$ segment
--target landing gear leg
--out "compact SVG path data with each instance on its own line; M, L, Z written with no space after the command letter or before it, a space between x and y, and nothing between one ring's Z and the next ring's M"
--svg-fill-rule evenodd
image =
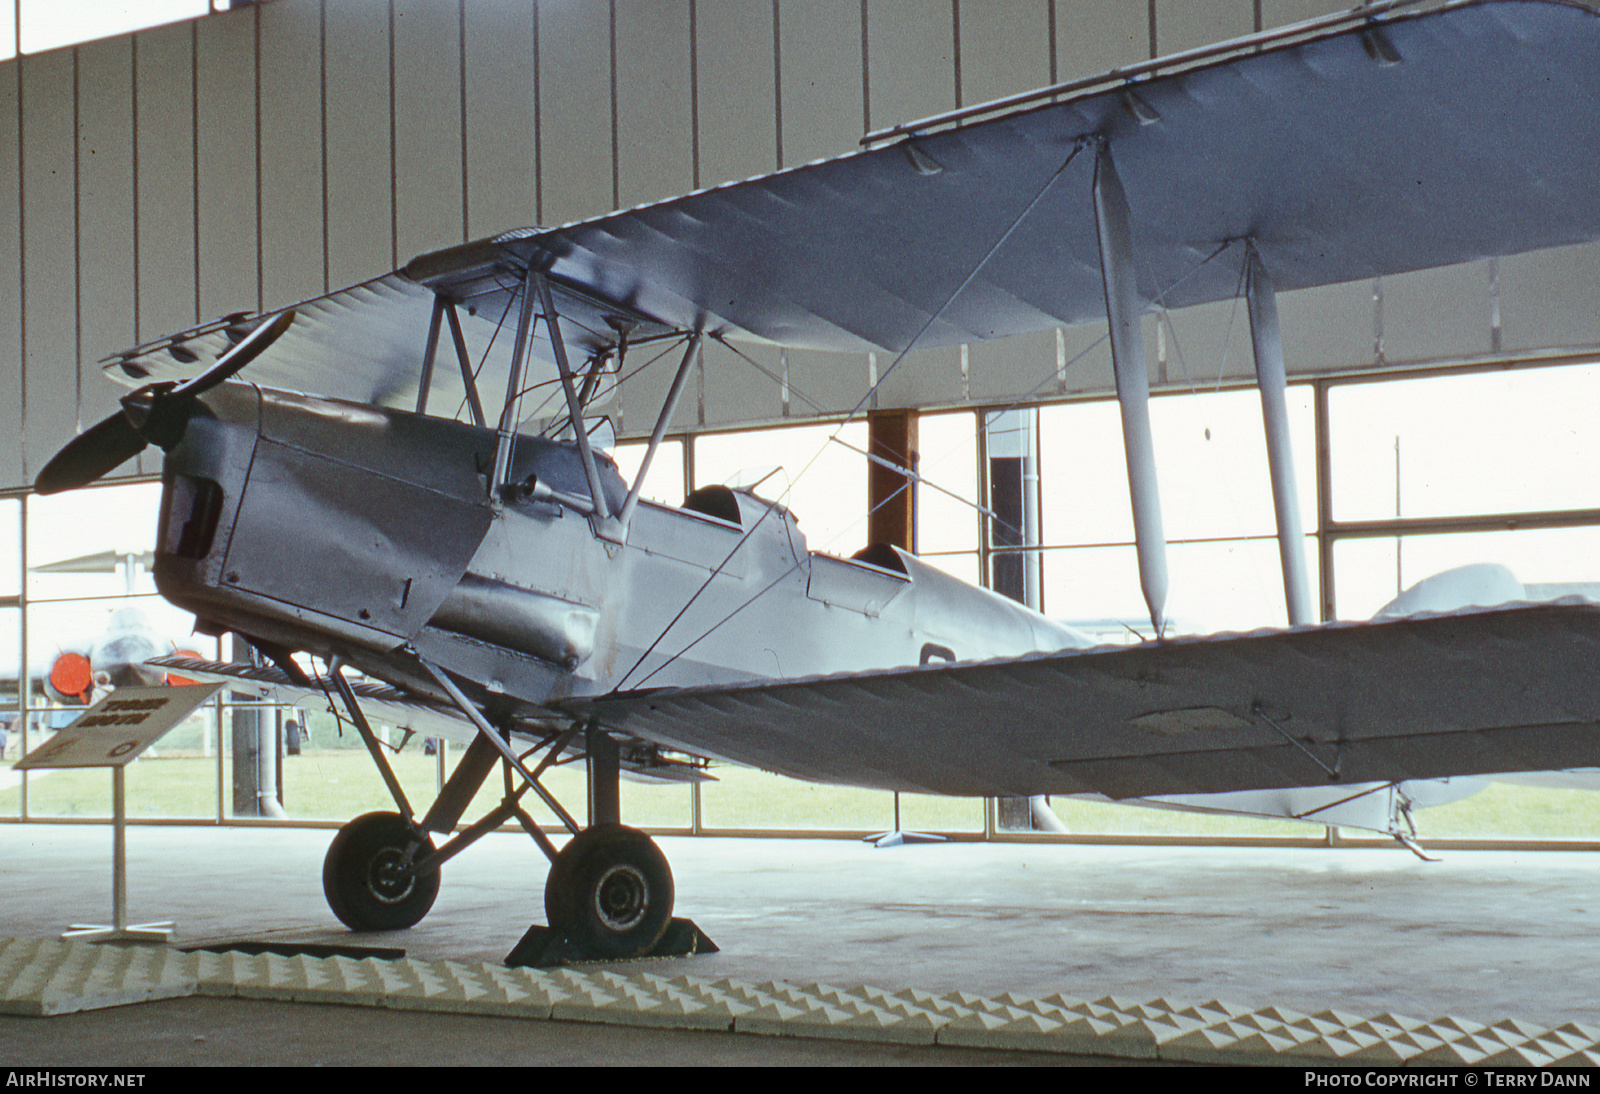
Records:
M593 723L585 729L585 755L588 772L589 826L574 836L553 859L545 890L547 927L533 926L506 959L506 965L548 965L577 960L624 960L648 956L684 956L717 951L715 944L689 920L672 918L675 891L670 867L663 853L647 834L620 824L620 769L616 742Z
M360 816L341 829L330 846L323 867L324 891L331 909L340 920L355 931L399 930L415 925L430 911L440 888L439 870L419 870L415 864L434 850L430 840L419 838L405 818L396 813L376 812Z
M602 958L627 959L650 954L669 926L675 893L670 867L658 846L643 832L618 824L608 823L588 827L567 843L553 863L545 887L545 910L550 929L564 936L573 946Z
M374 812L355 818L339 830L326 854L323 871L324 893L331 909L342 922L355 931L394 930L412 927L428 913L437 897L440 881L433 845L421 828L415 824L411 807L337 662L333 663L330 674L400 812Z
M673 918L674 889L670 867L658 846L645 833L620 825L620 768L617 744L596 722L581 728L589 785L589 825L583 829L538 781L540 774L559 759L580 732L578 726L547 740L548 753L531 772L511 749L507 739L463 693L443 670L423 660L422 664L479 732L471 748L497 751L507 767L508 796L499 808L422 862L425 867L442 861L490 827L514 816L553 863L544 891L548 926L533 925L504 961L509 966L547 966L583 960L622 960L647 956L684 956L717 951L715 944L689 920ZM516 803L530 789L539 795L574 836L560 851ZM521 776L525 784L513 793L508 790L511 770ZM436 830L431 812L424 828Z

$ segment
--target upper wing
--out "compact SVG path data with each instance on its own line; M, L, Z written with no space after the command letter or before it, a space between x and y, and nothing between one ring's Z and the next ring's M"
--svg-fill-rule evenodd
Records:
M1117 798L1397 780L1573 768L1600 765L1600 693L1593 680L1600 657L1600 605L1563 602L1369 623L1152 643L1132 648L1071 651L952 666L931 666L784 682L631 694L571 704L577 713L596 715L609 727L672 747L809 779L916 792L998 796L1098 792Z
M401 271L295 305L296 322L249 366L248 378L268 386L410 410L415 405L435 293ZM520 273L478 261L520 234L514 233L445 253L465 288L475 284L478 295L463 294L459 318L464 349L481 392L499 393L508 377L518 315L508 308L511 288L520 284ZM127 385L188 378L205 370L265 319L236 314L129 349L106 359L101 366L111 379ZM564 337L575 365L616 345L624 328L634 344L666 334L670 329L623 305L597 299L575 287L561 286L554 294ZM448 326L440 326L435 368L440 388L462 390L456 349ZM557 377L553 357L534 339L523 381L530 388Z
M1514 0L1374 17L1351 29L1149 80L1106 79L1111 88L509 241L518 256L549 266L554 276L686 328L710 318L782 344L841 350L903 350L934 317L918 346L946 345L1103 318L1104 299L1091 194L1093 150L1068 160L1080 138L1105 137L1113 149L1129 204L1143 296L1177 306L1229 298L1238 290L1239 262L1204 262L1223 242L1252 236L1279 291L1385 275L1600 237L1600 202L1593 200L1600 144L1589 138L1600 106L1600 17L1574 4ZM407 271L440 288L455 284L449 264L424 257Z
M1551 0L1468 1L1429 11L1375 13L1344 32L1317 33L1166 75L1132 79L1110 72L1097 90L860 152L548 230L524 230L422 256L399 272L299 307L306 319L251 367L251 378L273 385L399 406L413 399L432 290L465 303L475 314L470 349L501 382L511 337L494 337L527 264L549 269L572 340L592 354L619 341L618 319L634 340L671 329L733 329L788 345L840 350L888 349L970 342L1105 316L1092 197L1093 150L1073 154L1085 137L1110 141L1128 198L1143 296L1177 307L1232 297L1238 289L1239 263L1207 260L1227 241L1253 238L1279 291L1342 282L1600 238L1600 207L1592 187L1600 172L1600 141L1590 140L1600 108L1600 18L1587 7ZM190 375L228 346L223 322L117 355L106 366L113 377L137 382Z

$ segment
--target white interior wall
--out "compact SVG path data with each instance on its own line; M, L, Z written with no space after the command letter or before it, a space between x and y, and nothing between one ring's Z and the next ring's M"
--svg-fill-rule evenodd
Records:
M73 432L109 413L118 392L99 377L96 360L128 345L224 312L277 307L381 273L417 252L533 222L555 224L853 149L865 129L1199 45L1349 6L1335 0L979 0L538 0L277 0L218 16L0 63L0 343L0 487L23 485ZM1287 365L1298 374L1486 355L1493 349L1491 285L1498 281L1501 347L1509 352L1600 345L1599 247L1581 246L1499 261L1496 279L1488 262L1289 294L1281 299ZM958 350L917 355L884 382L878 404L944 406L1110 390L1109 360L1098 329L1067 329L1059 345L1073 365L1059 384L1054 332ZM1243 310L1224 303L1177 313L1160 354L1153 317L1146 325L1153 382L1179 384L1249 372ZM680 428L782 419L781 386L721 347L707 348L704 390L693 385L676 417ZM790 418L852 408L868 390L867 359L789 352ZM647 432L654 414L645 386L624 398L624 431ZM769 348L751 354L774 376L784 373L784 356Z

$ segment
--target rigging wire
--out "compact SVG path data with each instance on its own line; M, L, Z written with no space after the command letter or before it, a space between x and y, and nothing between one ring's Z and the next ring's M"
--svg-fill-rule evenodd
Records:
M667 343L661 351L625 375L619 374L613 385L614 390L622 390L622 385L671 352L687 343L691 335L685 335ZM567 426L567 417L557 417L542 431L542 435L548 436L559 427L563 429ZM531 414L525 416L524 421L533 419L555 398L556 392L552 391ZM529 392L537 387L560 382L559 378L549 381L544 381L529 388Z
M473 387L476 388L478 380L487 361L488 356L503 326L516 299L516 293L511 293L508 298L505 308L490 337L476 368L471 373ZM463 396L453 417L458 421L462 412L466 408L470 395L464 392ZM462 338L465 345L465 333L463 329Z
M719 332L710 336L714 341L728 349L755 368L792 395L797 396L814 410L825 414L827 410L783 378L773 374L770 370L726 340L725 336Z
M716 577L738 549L743 545L745 538L752 534L772 508L780 507L782 497L786 497L792 490L795 484L816 461L821 453L821 449L817 455L790 482L781 496L779 502L774 502L771 507L764 512L762 516L733 549L729 555L705 583L696 592L687 604L672 619L639 659L611 690L612 694L620 691L630 676L657 647L667 634L710 583ZM734 608L709 628L640 680L639 687L679 657L749 605L762 596L780 581L801 565L797 562L771 583ZM998 411L990 410L985 411L986 418L1022 407L1028 403L1032 396L1036 394L1057 379L1058 370L1056 366L1052 365L1045 378L1028 391L1021 395L1010 404ZM1211 252L1207 257L1196 264L1193 268L1156 295L1159 303L1166 295L1195 275L1205 266L1229 248L1236 240L1229 240L1224 242ZM1109 332L1103 334L1093 342L1073 356L1066 364L1069 368L1109 339ZM900 487L868 512L867 516L851 523L850 530L856 527L864 520L870 518L870 515L909 486L909 482ZM823 450L831 443L845 443L837 440L838 434L849 421L848 417L824 443ZM1001 524L1014 531L1020 530L1008 522L1001 520ZM963 499L957 498L965 503L973 505L973 508L982 510L978 506ZM865 398L852 414L859 411L861 405L865 405ZM1135 635L1140 637L1142 642L1143 638L1134 630ZM886 372L883 378L888 377ZM991 519L997 519L991 515ZM1174 343L1176 348L1176 337Z
M686 645L642 677L637 687L641 688L655 675L663 670L747 607L754 603L803 565L798 552L794 548L791 533L790 540L791 553L797 558L795 562L755 594L739 604ZM911 484L907 481L873 507L863 519L870 519L871 515L909 488ZM785 530L789 532L789 522L785 520ZM851 527L861 522L857 520ZM651 650L656 647L652 643Z
M843 429L855 419L932 325L971 282L1045 195L1085 145L1079 140L1061 164L1044 183L1034 197L981 259L877 379L857 404L838 424L820 449L789 482L777 501L769 505L679 611L673 616L651 644L607 694L616 694L665 638L766 519L792 492L795 486L815 464L830 443L834 443ZM742 603L640 680L640 686L770 589L799 566L799 561L771 583ZM1224 241L1189 271L1157 293L1155 301L1165 312L1165 298L1239 240L1230 239ZM1057 377L1057 368L1052 368L1046 379L1004 409L1014 409L1025 404L1031 397ZM730 345L721 336L714 336L721 344L725 345L776 382L782 382L762 366ZM1068 364L1075 363L1109 338L1107 333L1076 355ZM908 481L870 511L868 515L910 486ZM1187 369L1174 333L1174 346L1187 379ZM803 399L815 409L822 409L802 394Z

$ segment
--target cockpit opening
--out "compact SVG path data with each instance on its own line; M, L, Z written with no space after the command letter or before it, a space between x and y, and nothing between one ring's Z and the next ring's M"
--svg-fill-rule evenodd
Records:
M880 541L872 543L851 555L852 560L864 563L904 575L909 573L902 557L889 543Z
M682 507L736 525L742 525L738 503L733 491L725 485L709 485L695 490L688 495Z

